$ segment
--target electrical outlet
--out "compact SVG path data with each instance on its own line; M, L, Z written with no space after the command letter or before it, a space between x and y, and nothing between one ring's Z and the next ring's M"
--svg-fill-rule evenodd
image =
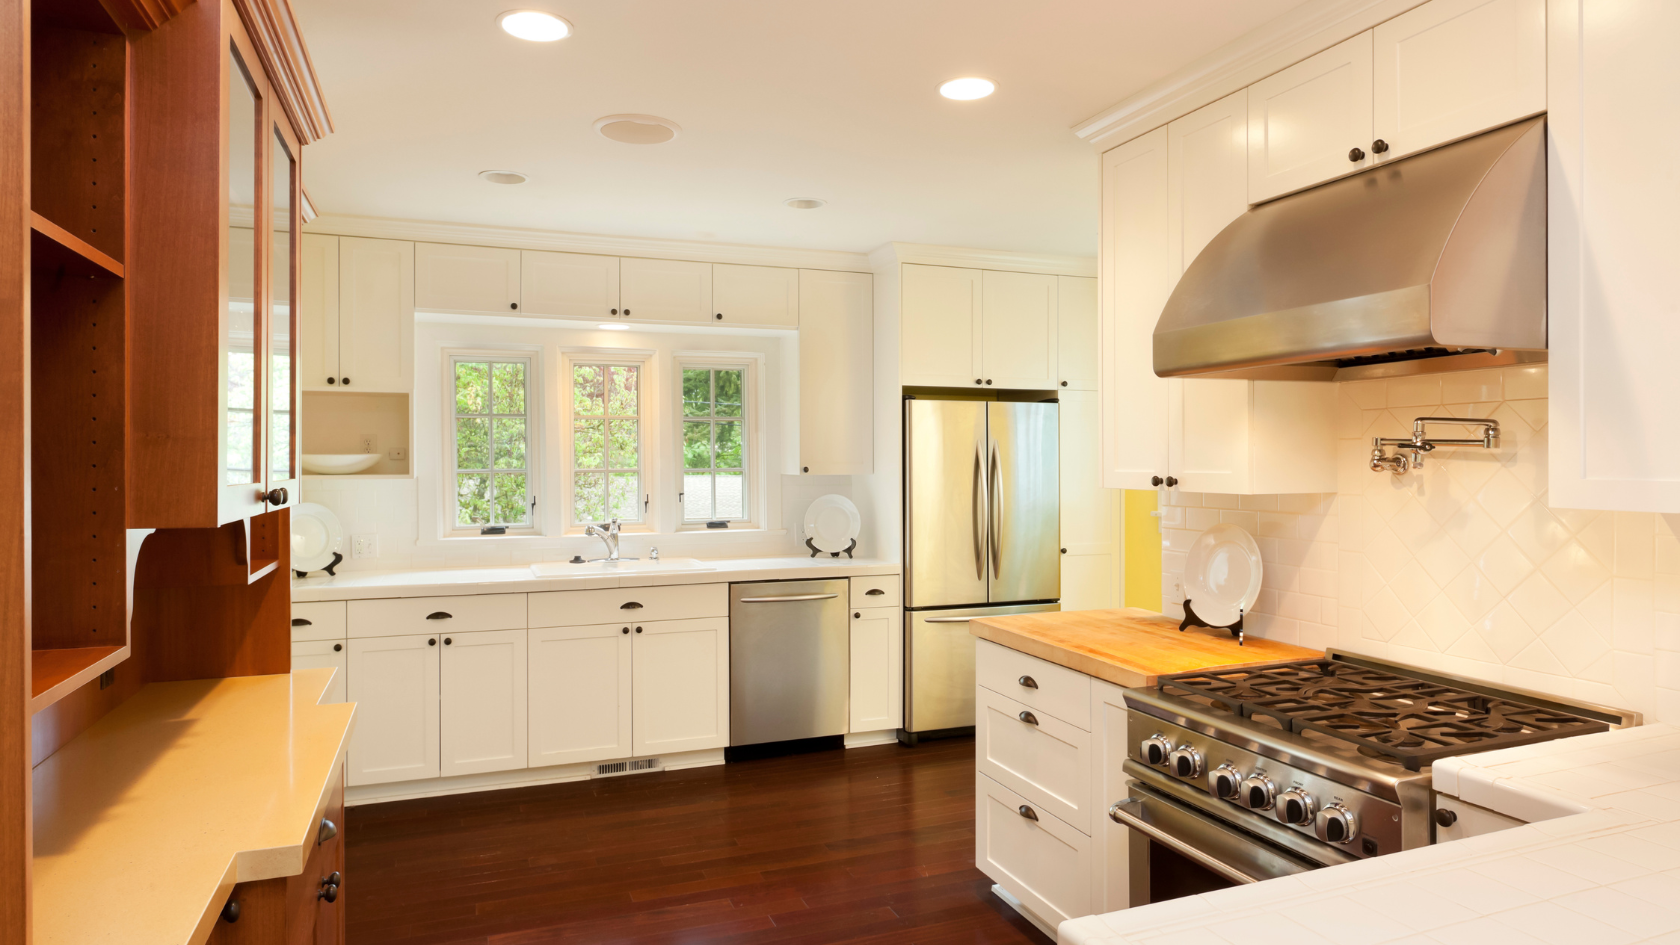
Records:
M378 534L370 535L357 535L352 537L353 557L358 559L365 558L378 558Z
M406 447L392 447L387 452L388 459L395 461L405 461L408 457L408 451Z
M362 450L363 454L374 454L379 452L377 440L377 436L369 433L365 433L361 435Z

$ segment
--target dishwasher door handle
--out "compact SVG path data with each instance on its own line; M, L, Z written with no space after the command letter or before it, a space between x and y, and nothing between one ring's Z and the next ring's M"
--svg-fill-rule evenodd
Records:
M763 597L740 598L738 602L745 603L791 602L834 599L840 596L836 592L827 594L812 594Z

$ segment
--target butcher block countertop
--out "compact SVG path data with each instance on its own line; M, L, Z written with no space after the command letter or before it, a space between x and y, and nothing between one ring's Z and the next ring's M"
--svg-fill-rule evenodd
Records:
M1177 619L1138 608L1125 609L1035 613L970 620L969 631L977 637L1124 687L1133 688L1153 686L1161 675L1324 657L1321 651L1250 636L1242 646L1228 631L1196 627L1179 632Z

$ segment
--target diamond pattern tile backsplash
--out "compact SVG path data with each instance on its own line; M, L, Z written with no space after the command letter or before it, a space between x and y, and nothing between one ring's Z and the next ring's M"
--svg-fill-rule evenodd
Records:
M1264 590L1246 624L1254 634L1320 648L1329 646L1643 712L1649 720L1680 722L1680 516L1548 508L1546 367L1542 365L1456 374L1342 383L1338 395L1338 495L1235 496L1180 493L1163 504L1163 600L1173 616L1182 616L1182 575L1189 546L1204 528L1230 521L1248 529L1259 543L1265 570ZM1406 437L1419 416L1489 416L1501 421L1500 449L1439 449L1417 470L1398 476L1368 470L1371 436Z

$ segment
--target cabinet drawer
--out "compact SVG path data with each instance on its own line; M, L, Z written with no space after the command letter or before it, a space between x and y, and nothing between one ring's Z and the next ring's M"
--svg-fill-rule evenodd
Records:
M1088 915L1092 842L1089 837L978 771L976 775L976 866L1015 897L1048 926L1054 928L1067 919Z
M727 584L708 584L548 592L529 594L529 626L539 628L603 624L629 620L641 622L709 617L727 617L729 612Z
M294 642L317 640L342 639L346 636L346 602L339 601L321 602L294 602L291 606L292 621L291 638Z
M1090 679L1081 673L984 640L976 640L976 675L979 685L1021 702L1027 707L1052 716L1086 731L1090 731Z
M850 578L850 604L854 608L898 607L900 602L900 584L898 575L859 576Z
M1087 835L1093 830L1090 809L1091 733L982 687L976 691L976 769L1023 796L1040 812L1049 812Z
M348 603L348 636L357 638L436 633L526 628L526 594L505 594L353 601Z

